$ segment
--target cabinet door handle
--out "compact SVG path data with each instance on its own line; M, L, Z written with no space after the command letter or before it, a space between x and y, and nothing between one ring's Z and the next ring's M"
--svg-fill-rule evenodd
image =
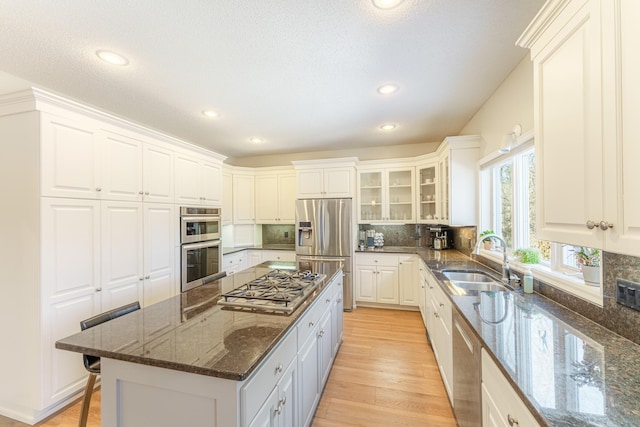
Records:
M150 193L148 192L143 193L148 196Z
M139 277L139 279L140 281L144 280L144 277Z
M145 278L146 280L150 279L150 275L146 275Z
M314 326L314 322L312 321L310 321L308 325L309 327L313 327Z
M323 330L320 330L319 334L318 334L321 339L324 335L325 333L325 332L324 328Z
M326 299L326 301L325 301L327 304L331 302L331 300L330 299Z
M507 419L510 427L511 426L519 426L519 422L518 422L517 418L512 417L509 413L507 417Z
M143 195L144 193L142 190L138 192L139 195Z
M98 187L94 190L97 192L101 192L103 190L99 187Z
M613 228L613 224L606 222L608 221L601 220L599 224L599 228L604 231L605 231L610 228Z
M591 220L587 220L586 225L587 228L591 230L592 229L595 227L595 222Z
M99 287L94 290L97 292L101 292L102 289Z
M282 373L283 369L283 365L281 364L280 364L276 367L275 372L277 374Z
M438 305L442 308L444 308L444 304L442 303L441 303Z

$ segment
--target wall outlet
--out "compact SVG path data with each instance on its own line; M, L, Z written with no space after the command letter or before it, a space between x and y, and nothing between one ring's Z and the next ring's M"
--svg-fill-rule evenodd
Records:
M284 232L284 237L287 238L289 237L289 232L287 231Z
M640 283L627 280L623 279L617 279L616 282L616 302L632 309L640 311Z

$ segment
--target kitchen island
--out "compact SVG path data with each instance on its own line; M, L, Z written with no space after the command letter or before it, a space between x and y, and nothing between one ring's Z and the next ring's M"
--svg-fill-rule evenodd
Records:
M184 425L186 419L190 426L240 426L259 425L263 420L278 416L286 417L285 425L307 425L310 421L342 338L342 272L338 264L330 264L323 269L326 276L300 306L291 314L264 313L224 308L217 304L224 281L234 278L224 278L58 341L56 348L102 357L102 426L139 425L170 426ZM257 278L273 270L272 263L267 262L243 271L244 276ZM295 269L297 264L278 262L277 267Z

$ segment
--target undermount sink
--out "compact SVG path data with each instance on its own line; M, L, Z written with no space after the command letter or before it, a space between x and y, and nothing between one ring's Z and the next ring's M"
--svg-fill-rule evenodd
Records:
M474 271L449 271L445 270L442 272L449 281L450 286L455 294L469 294L471 290L476 292L487 291L491 291L495 292L502 291L507 291L511 290L492 277L482 272Z

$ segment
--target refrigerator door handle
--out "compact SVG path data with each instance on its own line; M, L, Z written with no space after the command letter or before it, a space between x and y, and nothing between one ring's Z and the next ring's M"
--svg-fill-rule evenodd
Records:
M346 261L346 258L338 257L331 258L317 257L310 257L298 256L298 260L305 261L342 261L342 262Z

